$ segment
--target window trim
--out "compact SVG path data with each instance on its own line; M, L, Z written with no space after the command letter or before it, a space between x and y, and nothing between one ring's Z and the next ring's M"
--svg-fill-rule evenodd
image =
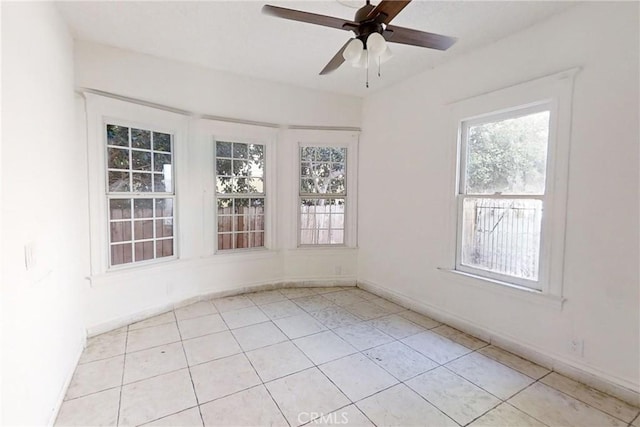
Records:
M472 281L510 287L521 292L549 295L555 299L562 299L565 236L569 157L571 130L572 97L575 78L580 69L574 68L512 86L454 102L450 104L451 128L455 133L451 139L458 142L450 145L450 153L453 160L452 179L450 189L450 213L448 222L449 236L449 249L443 257L441 270L462 274ZM461 122L492 117L545 103L550 106L549 141L547 157L547 171L545 189L546 200L542 226L539 283L539 289L528 288L523 289L522 285L459 270L456 267L458 255L458 220L461 210L458 206L459 190L461 182ZM546 265L544 271L541 265Z
M457 181L456 199L457 209L455 270L491 280L537 291L541 291L541 283L547 276L548 267L547 263L548 259L542 256L551 249L547 247L549 243L547 221L546 215L542 215L538 267L538 280L531 280L485 270L462 264L462 226L464 213L463 205L466 198L492 199L508 199L541 200L543 212L550 198L549 189L551 183L549 177L549 157L552 150L551 139L551 122L556 112L551 102L547 101L540 101L529 105L519 106L510 109L461 120L459 126L458 172ZM467 193L465 188L467 177L467 155L468 131L469 127L517 118L545 111L549 111L549 135L547 141L547 158L545 174L545 188L542 194L507 193L481 194Z
M86 132L88 168L90 245L91 276L137 269L170 262L180 259L180 250L185 237L182 232L184 228L181 223L180 195L184 184L179 174L181 170L186 170L183 146L187 140L188 118L178 114L140 105L87 92L84 92L86 107ZM107 139L106 124L115 124L128 127L145 129L172 135L172 145L173 193L136 193L132 192L122 193L109 193L107 182ZM159 197L163 198L172 197L174 201L174 256L163 257L111 266L110 246L109 198L125 198L134 199L139 195L145 198Z

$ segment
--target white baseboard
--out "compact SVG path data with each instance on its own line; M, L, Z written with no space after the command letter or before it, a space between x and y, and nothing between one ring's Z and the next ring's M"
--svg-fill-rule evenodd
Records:
M359 280L356 286L417 312L479 338L549 369L611 395L619 399L636 406L640 406L640 393L634 389L638 386L623 379L612 376L596 368L568 359L564 356L547 351L529 343L525 343L515 337L483 327L472 321L438 307L416 300L396 291L392 291L385 287L367 280Z
M154 316L203 300L237 295L254 292L292 287L321 287L356 286L356 281L355 277L348 277L344 276L339 278L332 277L298 278L288 278L285 280L253 283L237 287L209 292L180 299L174 302L144 309L135 313L113 319L91 326L87 328L87 336L91 337L111 331L145 319Z
M77 350L72 367L68 373L67 373L65 381L59 394L47 425L52 426L54 425L60 410L63 403L74 374L86 344L87 337L85 331L83 330L80 342L80 346Z

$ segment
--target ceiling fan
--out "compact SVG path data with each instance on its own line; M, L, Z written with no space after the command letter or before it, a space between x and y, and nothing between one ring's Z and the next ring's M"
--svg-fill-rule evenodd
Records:
M404 44L440 50L446 50L456 42L456 38L407 28L389 25L392 19L408 5L411 0L383 0L376 6L370 4L370 0L366 0L366 4L356 11L354 20L350 21L339 18L269 5L264 5L261 11L265 14L286 19L330 27L353 32L356 37L348 40L321 71L319 75L325 75L337 69L347 60L355 66L367 66L369 62L362 64L363 58L366 54L366 62L372 52L378 59L378 65L391 55L385 42Z

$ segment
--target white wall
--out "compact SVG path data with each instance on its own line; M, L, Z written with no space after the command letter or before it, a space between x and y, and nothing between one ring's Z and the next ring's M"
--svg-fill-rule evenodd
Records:
M199 67L85 42L77 42L76 47L76 87L102 91L207 115L250 121L270 122L284 126L279 129L224 123L195 117L187 118L188 137L179 143L176 161L180 259L174 262L110 272L98 268L93 256L91 284L86 289L86 325L90 334L106 330L150 313L170 307L175 302L216 292L238 290L250 286L293 281L355 281L357 257L355 249L296 249L296 197L298 168L295 164L298 141L317 141L319 131L289 130L286 125L342 127L359 127L362 102L359 98L337 95L236 76ZM272 162L266 165L274 171L267 196L274 205L270 251L213 255L213 136L229 136L274 139ZM144 122L135 116L141 107L117 106L122 101L104 101L114 106L107 116ZM92 111L90 106L88 145L102 151L100 116L91 124ZM323 134L340 141L357 139L357 132L330 130L322 130ZM91 203L99 224L91 229L94 239L106 223L104 209ZM104 179L97 163L88 165L92 179ZM96 197L104 199L104 190L91 188ZM86 134L79 143L87 145ZM151 117L152 111L139 115Z
M365 99L360 150L360 195L358 279L406 296L441 315L475 327L629 389L639 390L639 295L638 102L638 3L592 3L579 5L551 19ZM451 266L454 254L446 250L456 220L449 215L455 169L455 130L450 128L449 103L578 66L583 68L576 78L574 97L567 214L564 290L566 302L562 310L505 292L494 292L482 286L470 286L437 269ZM584 339L584 357L571 354L568 343L572 338ZM392 171L394 179L387 179L387 171Z
M82 349L84 334L82 326L80 293L88 268L88 257L86 187L86 154L84 146L78 145L75 136L73 61L73 42L64 23L51 3L10 3L2 2L2 17L2 279L2 425L44 425L50 422ZM30 272L25 269L24 245L33 241L35 266Z

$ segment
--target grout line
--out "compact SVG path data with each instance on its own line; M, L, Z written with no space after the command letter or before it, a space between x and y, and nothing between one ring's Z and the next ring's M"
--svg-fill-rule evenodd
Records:
M120 420L122 405L122 395L124 384L124 376L125 372L127 355L127 351L129 332L129 325L127 325L127 329L125 341L125 346L123 358L123 367L121 379L120 390L118 405L118 411L117 416L116 425L120 426Z

